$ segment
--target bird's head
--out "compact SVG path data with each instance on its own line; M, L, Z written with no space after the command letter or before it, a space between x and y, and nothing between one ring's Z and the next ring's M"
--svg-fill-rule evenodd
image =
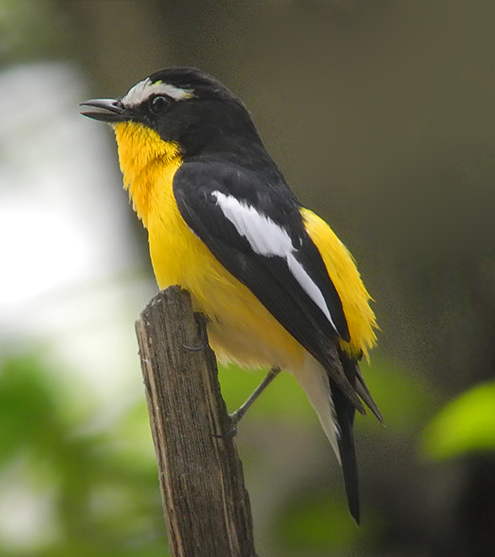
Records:
M120 148L122 141L136 143L132 138L139 139L140 144L145 137L148 141L161 141L177 146L183 156L193 155L217 149L222 150L234 140L259 140L256 130L248 113L239 99L232 94L224 85L212 77L197 69L184 67L174 67L157 72L134 85L123 97L116 99L96 99L83 102L82 106L97 110L83 110L82 115L111 124L115 129ZM142 147L136 144L136 148Z

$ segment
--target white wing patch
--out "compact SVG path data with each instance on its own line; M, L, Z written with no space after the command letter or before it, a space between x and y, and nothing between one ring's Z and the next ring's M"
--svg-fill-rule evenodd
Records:
M216 198L219 205L226 218L232 222L240 235L244 236L249 242L251 247L255 253L266 256L276 256L285 257L293 251L293 247L292 242L286 231L268 217L260 213L253 207L241 202L233 196L227 195L215 190L212 194Z
M291 239L286 230L281 227L267 216L260 213L253 207L240 201L233 196L227 195L215 190L212 194L215 198L224 215L235 227L238 233L247 239L251 248L255 253L268 257L278 256L286 259L287 264L291 273L304 290L324 314L334 329L338 334L338 330L331 316L322 292L306 271L293 254L297 251L294 247Z
M146 78L135 85L130 89L126 95L121 99L124 106L129 107L137 106L147 99L152 95L159 94L163 94L177 101L188 99L194 96L193 90L189 89L182 89L161 81L153 82L148 78Z

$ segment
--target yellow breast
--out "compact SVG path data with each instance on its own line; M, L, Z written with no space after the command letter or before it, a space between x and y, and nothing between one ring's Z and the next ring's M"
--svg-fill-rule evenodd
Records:
M145 226L148 227L148 216L154 212L164 212L166 208L162 207L164 190L168 190L170 198L173 177L182 162L179 147L176 143L163 141L157 132L137 122L125 122L114 125L119 154L119 160L124 179L124 187L129 190L134 209Z

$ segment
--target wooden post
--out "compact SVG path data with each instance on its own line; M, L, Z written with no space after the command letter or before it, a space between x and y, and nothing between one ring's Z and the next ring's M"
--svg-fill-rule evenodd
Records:
M244 484L242 467L231 434L228 413L220 392L215 357L208 344L204 319L193 313L189 294L178 287L170 287L153 298L142 313L136 327L150 419L158 466L163 505L168 530L170 551L173 557L255 557L250 504Z

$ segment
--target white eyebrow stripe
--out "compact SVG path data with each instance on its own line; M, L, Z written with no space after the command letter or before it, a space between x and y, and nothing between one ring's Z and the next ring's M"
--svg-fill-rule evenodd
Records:
M147 99L152 95L163 94L177 101L184 100L193 97L193 90L189 89L182 89L163 82L157 82L153 83L148 77L135 85L130 89L126 95L122 99L123 106L132 107L137 106Z
M218 191L211 192L224 215L235 227L238 233L247 239L251 248L255 253L268 257L278 256L285 259L291 273L306 293L324 314L338 335L339 333L330 313L324 297L320 289L294 255L295 249L291 239L287 232L267 216L260 213L253 207L231 196Z

